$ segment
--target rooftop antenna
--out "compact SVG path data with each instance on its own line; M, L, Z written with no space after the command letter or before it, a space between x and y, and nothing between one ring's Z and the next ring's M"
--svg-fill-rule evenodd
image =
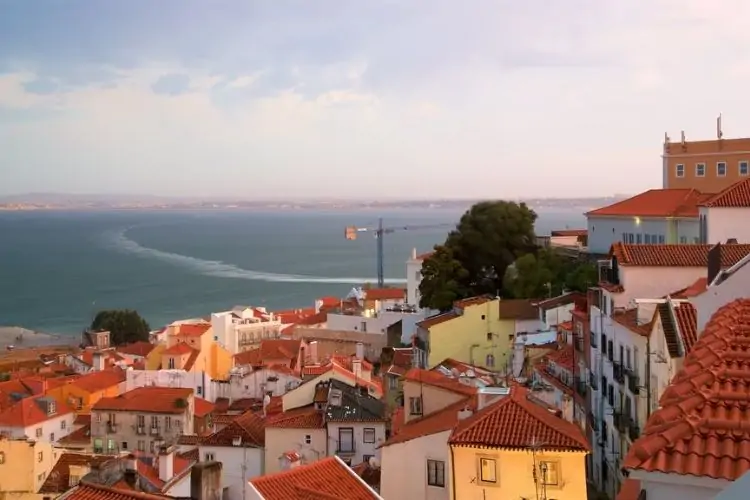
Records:
M716 122L717 130L717 139L720 140L723 138L722 123L722 117L721 113L720 113L717 118L717 124Z
M547 500L546 491L546 479L547 473L546 464L542 462L538 466L537 455L544 447L546 443L539 441L535 435L534 435L526 448L531 452L533 465L532 474L535 486L536 498L538 500Z

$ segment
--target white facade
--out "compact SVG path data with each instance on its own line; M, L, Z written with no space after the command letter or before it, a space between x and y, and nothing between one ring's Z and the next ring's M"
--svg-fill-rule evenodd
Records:
M272 391L272 396L282 396L288 391L297 387L301 382L301 378L275 370L264 367L253 371L240 368L236 368L230 373L229 394L225 396L232 400L237 399L252 398L262 399L265 394Z
M569 303L545 310L542 311L542 320L546 326L546 328L542 327L542 329L545 329L554 327L561 323L572 320L572 316L571 311L574 309L575 303ZM535 330L526 330L529 331L538 331L539 329Z
M671 500L712 500L731 483L725 480L706 477L698 477L685 474L670 474L632 470L629 477L641 481L641 489L646 491L646 499Z
M674 292L685 288L694 283L700 278L706 277L707 273L706 267L656 267L628 266L619 265L620 284L624 287L624 292L613 295L615 307L629 308L635 306L635 300L642 298L660 298Z
M450 449L447 443L452 430L448 430L410 440L405 442L392 444L381 449L381 496L386 500L416 499L435 500L448 500L450 496L451 472ZM428 485L427 470L427 460L435 460L444 464L445 476L444 487L432 486Z
M649 357L649 384L650 398L647 409L652 413L658 409L658 402L661 396L668 386L672 379L680 369L684 358L671 358L668 350L662 322L660 317L657 317L651 331L649 348L651 353ZM679 328L678 322L673 318L676 327Z
M343 458L349 459L352 466L364 462L365 458L374 457L379 458L381 454L381 450L377 448L385 441L385 422L330 422L326 424L329 438L329 455L337 454L338 447L339 443L340 429L353 429L353 442L354 454L338 454ZM374 430L374 440L369 438L371 431L366 432L365 429L369 429ZM374 442L365 442L369 440Z
M0 426L0 433L6 434L11 438L22 438L26 437L30 440L48 442L53 444L63 437L67 436L74 430L73 423L75 419L74 412L50 418L43 422L33 425L25 427L10 427Z
M541 331L546 329L542 321L538 319L529 320L527 319L521 319L523 320L516 319L514 327L514 335L522 333L532 333Z
M244 500L243 494L248 491L247 482L251 479L264 474L264 450L260 448L240 446L199 446L199 461L214 461L222 462L222 488L227 488L226 500Z
M735 265L725 271L720 277L723 280L719 283L709 283L706 291L699 295L689 299L696 309L697 313L697 330L700 334L712 315L722 306L738 298L745 298L750 296L750 266L746 265L750 262L750 254L742 259Z
M705 236L705 243L713 244L718 243L724 243L733 238L737 240L737 243L750 243L750 226L745 225L750 215L750 208L700 207L700 218L705 218L707 234Z
M217 397L221 397L214 388L210 376L204 372L193 373L182 370L126 370L126 392L142 387L147 387L152 386L170 388L192 388L195 396L211 402L215 402Z
M598 254L607 254L612 244L619 242L634 244L646 243L657 244L690 244L697 243L699 239L699 226L698 217L687 218L645 217L623 216L619 217L609 216L592 216L587 217L588 248L591 253Z
M262 340L279 338L282 327L281 320L270 313L265 313L257 308L246 308L216 313L211 313L211 323L214 334L214 340L234 355L259 344Z

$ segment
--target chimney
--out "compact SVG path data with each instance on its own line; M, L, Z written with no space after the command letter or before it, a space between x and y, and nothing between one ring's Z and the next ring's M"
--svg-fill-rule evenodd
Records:
M124 478L125 482L131 487L135 489L137 486L138 475L137 468L137 458L132 454L128 454L125 461Z
M159 479L165 482L169 481L174 475L174 455L175 449L171 446L162 446L159 451L158 462Z
M352 371L357 379L361 379L362 377L362 369L361 367L362 363L361 359L356 358L352 358Z
M707 266L707 283L710 285L713 281L719 274L721 272L722 254L721 247L722 247L721 243L717 243L715 246L710 249L708 253Z
M262 414L264 418L267 416L267 407L270 403L271 402L271 398L269 394L265 394L263 398Z
M411 260L416 260L417 256L416 248L413 248L412 251L411 256Z
M360 361L364 359L364 344L360 342L356 342L356 348L355 353L356 359L360 360Z
M190 498L193 500L222 500L222 494L221 480L222 474L222 462L211 461L213 462L199 462L193 465L191 470L190 487ZM244 477L241 481L248 481Z
M473 412L471 408L467 406L458 411L458 419L461 420L465 419L473 415Z
M318 362L318 345L317 341L311 341L308 345L308 355L310 362L310 364L317 364Z
M92 356L92 365L94 371L104 371L104 354L98 351L95 351Z

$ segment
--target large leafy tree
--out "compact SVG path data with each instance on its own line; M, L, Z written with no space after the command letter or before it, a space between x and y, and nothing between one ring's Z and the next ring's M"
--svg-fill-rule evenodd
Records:
M537 216L526 204L504 201L489 201L475 204L462 216L455 229L447 237L444 245L436 247L435 253L423 262L423 277L420 287L420 306L441 310L450 309L453 300L485 293L500 293L503 289L503 282L507 268L515 262L517 258L536 249L534 227Z
M541 248L537 252L524 255L518 258L513 266L509 267L505 275L504 288L506 295L516 298L538 298L558 295L565 291L585 291L596 282L596 268L593 263L567 258L560 255L553 249L547 248Z
M150 328L147 322L134 310L125 309L123 310L103 310L97 313L90 326L92 331L110 331L110 342L115 345L121 345L138 341L147 341L149 337Z

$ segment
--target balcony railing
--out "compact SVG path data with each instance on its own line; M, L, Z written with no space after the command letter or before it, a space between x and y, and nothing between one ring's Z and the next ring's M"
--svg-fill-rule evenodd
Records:
M622 365L618 362L613 362L613 376L616 381L621 384L625 384L625 378L624 371Z

